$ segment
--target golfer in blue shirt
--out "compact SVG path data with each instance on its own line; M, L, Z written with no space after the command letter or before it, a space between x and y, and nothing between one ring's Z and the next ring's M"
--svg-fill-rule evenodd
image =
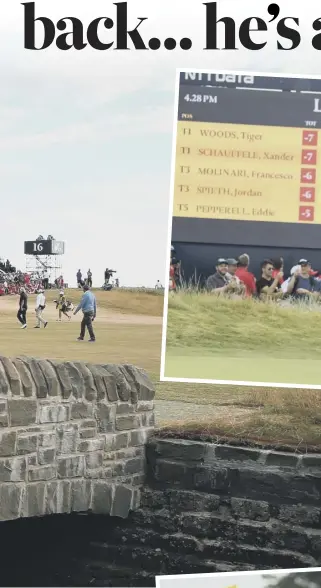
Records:
M89 286L85 285L83 288L84 293L80 302L74 312L75 316L81 309L83 313L83 318L81 322L81 327L80 336L78 337L78 341L84 341L86 326L90 337L89 342L95 342L95 335L93 329L92 323L96 317L96 299L94 295L90 290Z

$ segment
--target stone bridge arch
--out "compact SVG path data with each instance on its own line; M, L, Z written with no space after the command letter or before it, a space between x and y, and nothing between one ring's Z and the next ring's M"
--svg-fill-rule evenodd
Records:
M154 387L144 371L131 365L94 365L81 362L63 362L25 357L9 358L0 356L0 521L11 520L20 518L77 512L89 512L126 518L130 512L138 509L140 505L140 490L144 482L145 472L145 445L154 428Z

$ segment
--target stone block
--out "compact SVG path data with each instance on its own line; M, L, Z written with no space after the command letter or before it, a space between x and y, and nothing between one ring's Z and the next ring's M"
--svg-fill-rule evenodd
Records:
M54 464L55 462L56 454L56 450L52 448L43 448L38 450L38 461L39 465L43 465Z
M218 511L220 504L220 497L214 494L209 494L201 492L170 489L165 494L169 508L178 513L186 511L195 512L207 512L209 513Z
M37 443L38 439L36 434L24 434L18 436L17 447L17 453L23 455L21 454L26 454L36 452L37 450Z
M5 401L0 401L0 413L2 413L2 414L7 412L7 402Z
M143 412L145 413L140 413L140 418L141 426L147 428L156 426L155 425L155 416L154 412Z
M20 482L25 480L26 476L26 461L25 457L14 457L12 458L4 459L0 459L0 482Z
M320 469L321 465L321 455L319 454L311 454L309 455L303 455L301 458L301 463L303 467L308 468L315 468Z
M67 480L62 480L58 481L54 481L46 483L46 490L45 513L46 515L55 514L60 514L69 513L71 509L70 503L71 499L71 482Z
M204 460L208 450L208 445L205 443L176 439L178 440L162 440L156 439L155 453L163 459L167 459L167 458L176 460L190 462ZM132 434L134 437L136 433L141 433L135 430Z
M127 380L125 374L122 372L121 367L113 364L106 364L103 366L107 371L111 375L109 395L111 392L111 390L117 391L113 393L115 398L117 393L117 399L127 403L131 398L131 386ZM107 397L111 400L110 396Z
M97 438L95 439L91 439L83 440L79 442L77 448L77 452L86 453L92 452L101 451L104 449L105 445L105 439L103 438Z
M108 373L106 369L106 374L104 377L104 383L105 381L107 400L110 402L117 402L118 400L118 388L117 383L114 377L109 373Z
M101 481L92 481L92 502L91 509L93 513L100 514L111 514L112 507L113 501L113 488L109 482Z
M124 474L124 468L125 462L121 461L117 462L116 460L114 463L113 461L110 467L110 468L112 477L116 477L123 476Z
M116 429L119 431L127 430L136 429L140 427L140 421L138 415L134 414L135 415L122 416L116 417Z
M92 491L92 481L85 479L79 480L72 480L71 485L71 512L86 512L90 510Z
M84 395L85 399L89 402L95 401L97 398L97 391L95 386L93 377L90 371L83 362L74 362L73 366L74 365L78 370L82 377L84 381L84 389L85 387Z
M93 417L93 419L89 419L83 420L80 424L80 428L82 429L93 428L95 431L97 425L96 421Z
M92 403L82 402L74 402L71 406L71 419L84 419L88 418L93 417L93 405Z
M145 474L143 473L139 474L137 474L130 476L130 477L126 483L130 484L133 487L143 486L145 482Z
M2 414L4 415L0 415L0 429L3 428L7 428L9 425L9 419L7 414Z
M244 467L239 470L238 475L231 478L231 485L230 490L235 497L241 497L252 498L258 500L265 500L271 504L280 504L283 500L287 503L298 503L314 505L319 505L321 500L320 486L321 474L309 475L305 474L293 473L286 470L271 470L255 468L249 469Z
M26 486L24 498L23 508L23 512L25 517L32 517L43 516L45 513L45 494L46 486L44 482L39 482L35 484L29 484Z
M65 365L67 372L68 372L72 389L72 394L74 398L79 399L84 398L85 394L85 382L83 377L81 373L75 364L71 362L66 362Z
M292 505L281 505L279 508L278 519L284 522L295 525L300 525L308 527L313 527L320 528L321 512L321 506L317 507L313 506L298 504L294 504Z
M39 366L39 362L33 358L25 357L20 358L30 371L32 378L35 383L36 390L36 394L37 398L46 398L48 393L48 389L46 380L42 371Z
M85 460L84 456L77 455L70 457L60 457L57 459L58 469L58 478L71 478L80 477L84 475L85 469Z
M155 407L154 405L154 401L153 400L151 401L138 401L136 408L137 412L153 411Z
M69 399L73 391L71 382L68 371L65 365L55 360L48 360L54 369L58 377L61 389L62 397L65 399Z
M265 463L267 466L288 467L294 468L297 467L299 460L299 456L284 452L275 452L271 451L266 454L266 458Z
M111 512L111 516L114 516L122 518L127 518L129 514L132 503L134 490L128 487L120 485L116 485L114 495Z
M0 457L5 457L14 456L16 453L16 432L12 431L8 432L0 432Z
M141 505L141 491L139 488L135 488L132 493L132 499L130 507L130 511L134 511L139 509Z
M20 359L16 358L12 360L15 366L20 377L21 384L22 384L23 393L25 397L32 397L32 396L36 397L36 386L30 371L29 372L28 366Z
M89 364L86 364L86 366L91 373L93 377L95 386L97 391L97 402L99 402L106 399L106 392L107 392L104 379L105 370L101 366Z
M239 569L239 563L245 565L248 570L251 565L258 569L268 569L281 568L285 569L299 567L310 567L312 563L310 558L306 558L297 553L292 553L288 551L277 550L268 548L259 548L255 546L246 545L244 546L238 542L216 541L206 541L203 548L203 557L212 559L223 560L230 562Z
M31 468L30 467L28 476L30 482L45 481L54 479L57 475L57 470L56 466L52 465L46 465L48 466L44 466Z
M19 374L13 362L9 359L0 355L0 362L2 365L6 374L8 382L10 383L11 392L13 396L20 396L22 393L22 386Z
M103 453L101 452L93 452L85 456L85 461L86 471L88 474L88 470L95 470L101 468L103 465Z
M38 436L39 447L56 447L56 432L54 431L50 431L42 433Z
M135 474L144 473L145 463L143 459L139 458L132 458L127 460L125 463L124 470L124 474L126 475L130 475Z
M49 405L44 405L40 406L39 413L39 422L43 424L46 423L55 423L68 421L69 417L69 407L64 405L54 404Z
M128 403L122 402L116 405L116 414L119 415L123 415L132 414L134 411L134 407L135 405Z
M8 407L9 419L12 427L28 426L37 423L37 401L32 399L26 399L23 398L19 399L8 399Z
M1 361L0 362L0 395L3 396L8 396L9 391L10 389L6 373Z
M239 447L235 447L226 445L217 445L215 448L215 457L219 459L230 461L252 461L256 462L260 458L261 454L260 450Z
M115 430L115 418L116 409L115 405L111 405L99 404L95 410L95 415L97 422L99 431L109 433Z
M231 506L232 512L236 517L246 519L264 521L268 521L270 518L270 511L268 502L251 500L234 498L231 498Z
M124 433L118 433L114 435L113 445L112 445L111 449L115 451L119 451L119 450L127 448L129 444L130 437L130 433L126 432L122 432Z
M4 521L11 520L19 518L20 514L20 505L22 497L23 487L22 485L14 484L0 484L0 520Z
M141 401L149 401L154 400L155 394L155 388L145 371L141 369L131 365L125 365L121 368L129 375L138 393L138 399Z
M130 432L130 437L129 446L133 447L138 446L145 445L149 437L153 432L153 429L139 429Z
M80 440L81 439L86 439L95 438L97 435L97 433L95 429L81 429L79 433Z
M71 454L76 452L77 444L79 436L78 426L69 423L66 425L58 425L56 435L56 445L58 454Z
M49 361L43 360L38 360L37 363L43 375L44 379L46 383L49 396L54 397L61 396L61 390L58 378L56 373L52 365Z

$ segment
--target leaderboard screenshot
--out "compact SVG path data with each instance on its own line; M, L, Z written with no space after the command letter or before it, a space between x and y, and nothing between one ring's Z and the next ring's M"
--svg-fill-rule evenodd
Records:
M317 168L321 160L321 138L319 134L321 127L321 99L310 93L264 91L232 88L200 87L181 85L179 96L173 217L183 217L291 223L321 223L321 171Z

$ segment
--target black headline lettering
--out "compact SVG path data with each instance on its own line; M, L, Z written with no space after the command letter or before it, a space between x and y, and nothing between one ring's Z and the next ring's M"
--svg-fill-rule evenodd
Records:
M110 16L100 16L85 24L75 16L65 16L55 22L48 17L36 15L36 2L22 2L24 13L24 48L33 51L45 50L55 44L58 50L66 51L73 49L79 52L88 46L99 51L114 50L156 50L161 47L165 39L147 38L146 22L149 17L129 17L129 2L110 2L114 13ZM267 7L266 17L248 16L238 26L232 17L219 14L221 8L224 4L223 0L220 7L218 2L204 2L200 9L199 21L195 23L198 29L203 26L205 17L205 43L204 50L238 50L241 45L249 51L257 51L262 49L268 44L268 33L272 26L275 33L275 45L278 50L289 51L296 49L301 43L300 25L299 18L292 16L282 17L279 5L271 2ZM193 44L192 39L184 38L181 42L177 40L176 47L180 46L186 50L190 50ZM312 48L321 51L321 32L311 39ZM311 25L313 31L321 31L321 17L317 18ZM173 50L172 42L166 49ZM158 32L153 30L154 36Z
M82 50L88 45L97 50L107 50L113 48L117 50L129 50L128 41L131 40L134 49L139 50L145 50L147 49L139 30L143 22L147 20L147 17L137 19L138 23L135 28L128 30L128 11L127 2L117 2L113 4L116 6L116 19L114 20L108 17L101 17L94 19L86 28L83 24L81 20L75 17L64 17L58 20L56 24L47 17L36 17L35 2L23 2L24 10L24 30L25 34L24 45L25 49L34 50L44 50L51 46L55 40L58 49L66 51L72 48L76 50ZM42 30L43 40L41 46L36 47L36 25L42 24ZM106 31L115 30L114 36L116 39L107 42L106 35ZM57 31L65 31L64 33L56 35Z
M218 2L204 2L206 10L206 50L216 50L220 49L229 50L233 50L238 49L237 44L236 24L232 17L224 17L218 18ZM260 50L266 46L267 41L259 42L254 40L254 34L268 31L268 22L258 17L248 17L243 21L239 27L238 36L242 46L251 51ZM286 21L292 21L295 25L299 26L299 19L290 17L280 19L276 27L277 33L281 38L290 41L290 47L285 47L278 39L277 44L278 49L283 50L288 50L295 49L300 44L301 38L299 31L286 24ZM218 25L224 26L225 40L224 46L220 47L218 43ZM275 20L274 18L271 23Z

